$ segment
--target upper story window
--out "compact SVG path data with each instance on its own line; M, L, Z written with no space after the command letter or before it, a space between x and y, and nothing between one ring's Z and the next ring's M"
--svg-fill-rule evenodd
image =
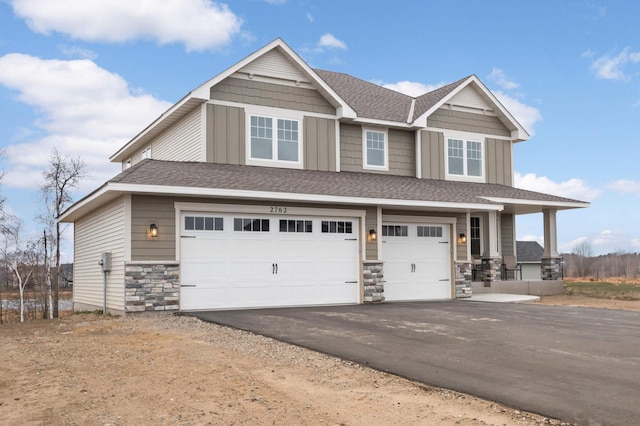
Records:
M247 163L257 165L279 165L285 167L302 168L302 152L301 121L296 119L282 118L258 115L249 115L249 137Z
M460 138L447 138L447 174L452 177L470 178L474 180L480 180L484 177L483 166L484 157L483 152L483 143L478 141L469 140Z
M141 160L153 158L152 157L152 155L151 146L147 146L142 152L141 155Z
M368 129L364 128L363 131L363 168L368 169L388 170L388 135L386 131Z

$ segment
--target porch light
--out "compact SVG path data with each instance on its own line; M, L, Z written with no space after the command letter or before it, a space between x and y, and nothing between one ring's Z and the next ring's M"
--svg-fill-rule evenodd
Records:
M369 230L368 241L376 241L377 239L377 234L375 229L371 229Z
M464 233L460 233L457 240L458 244L465 244L467 241L466 235Z
M158 236L158 228L156 224L154 223L152 223L149 228L149 233L150 237L154 238Z

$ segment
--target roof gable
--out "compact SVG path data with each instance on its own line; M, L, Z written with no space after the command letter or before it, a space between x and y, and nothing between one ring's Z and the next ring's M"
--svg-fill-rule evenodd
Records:
M287 57L283 51L279 49L272 49L237 71L252 76L262 76L298 82L311 83L311 80L308 75L301 71L299 67L295 66L291 59Z

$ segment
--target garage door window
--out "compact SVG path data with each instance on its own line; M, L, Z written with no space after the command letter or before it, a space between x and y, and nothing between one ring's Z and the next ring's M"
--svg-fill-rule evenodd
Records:
M385 237L389 236L390 237L408 237L408 226L404 225L382 225L382 236Z
M224 221L222 217L202 216L184 216L184 230L207 231L222 231L224 227Z
M280 232L297 233L312 233L312 221L308 220L286 220L282 219L284 220L280 220Z
M269 219L251 218L234 218L234 231L243 232L269 232Z
M347 234L351 234L353 229L352 222L348 221L322 221L322 233L330 233Z
M417 236L420 237L424 237L441 238L442 236L443 230L442 232L442 227L438 226L417 226Z

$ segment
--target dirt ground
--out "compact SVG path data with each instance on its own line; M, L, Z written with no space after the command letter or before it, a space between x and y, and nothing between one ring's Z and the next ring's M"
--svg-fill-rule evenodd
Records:
M495 425L523 425L564 424L558 421L443 389L432 388L345 361L248 333L201 322L192 318L167 315L141 315L124 318L80 313L52 321L38 321L0 326L0 423L28 425L241 425ZM573 296L557 296L544 299L541 303L576 305L640 310L640 302L624 302Z

